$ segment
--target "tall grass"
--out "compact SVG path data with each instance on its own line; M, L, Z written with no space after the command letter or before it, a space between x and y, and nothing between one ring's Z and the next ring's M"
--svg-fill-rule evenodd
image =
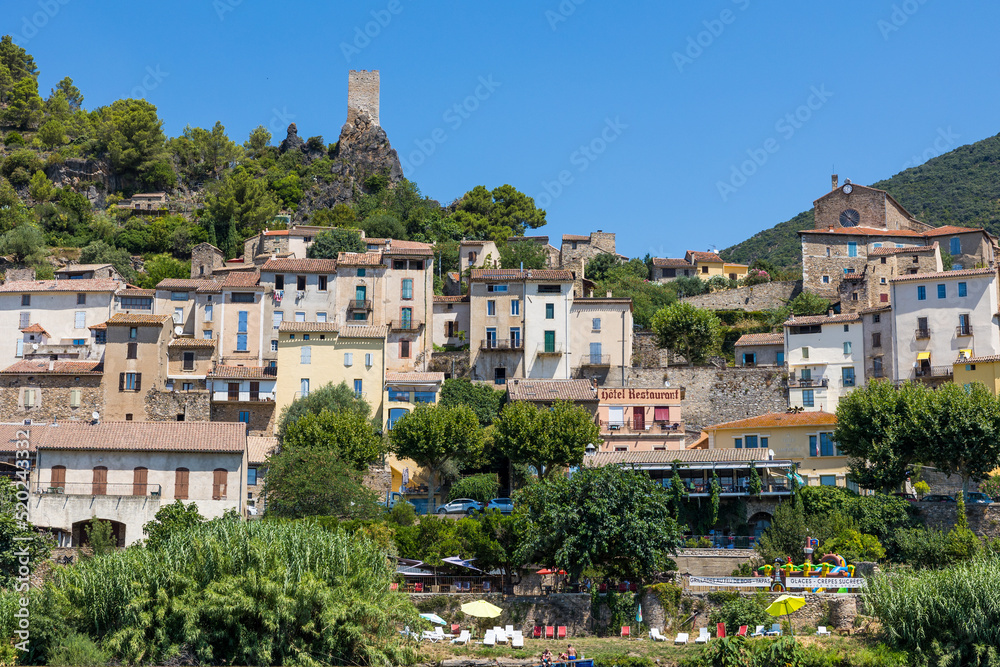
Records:
M980 665L1000 665L1000 557L980 558L944 569L882 575L871 579L863 597L866 608L881 621L884 636L894 645L912 651L927 660L943 664Z
M165 662L179 655L191 655L198 664L272 665L276 664L397 665L412 662L415 656L396 631L397 624L416 626L417 612L406 596L388 591L393 573L382 550L367 540L317 528L307 523L213 521L174 535L158 549L137 547L58 570L39 596L40 613L56 615L66 628L101 640L102 646L116 659L133 664ZM56 629L46 638L51 645L58 640Z

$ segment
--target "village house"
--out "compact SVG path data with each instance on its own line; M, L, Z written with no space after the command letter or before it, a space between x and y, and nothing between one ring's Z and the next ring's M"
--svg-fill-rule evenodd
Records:
M860 315L851 314L835 314L831 311L828 315L793 317L784 323L785 339L785 359L788 367L789 407L801 407L806 410L835 412L840 399L856 387L864 384L864 341Z
M785 365L785 337L783 333L757 333L743 335L735 342L735 362L737 367L751 368L756 367L780 367Z

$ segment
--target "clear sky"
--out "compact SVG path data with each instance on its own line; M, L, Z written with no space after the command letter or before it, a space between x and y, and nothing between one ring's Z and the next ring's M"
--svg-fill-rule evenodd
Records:
M175 136L187 125L209 127L219 119L238 142L263 123L279 142L289 121L296 123L303 138L319 135L334 142L346 117L347 73L349 69L381 69L381 123L404 163L404 173L428 195L446 204L479 183L491 188L507 182L534 197L548 212L547 234L617 231L619 252L631 256L680 256L687 249L723 248L805 210L829 188L831 170L862 184L885 178L933 156L997 133L1000 3L930 0L848 0L832 3L774 0L647 1L557 0L486 2L391 0L328 1L198 0L153 1L5 0L0 27L36 57L43 96L62 76L72 76L90 109L126 96L142 96L157 106L168 135Z

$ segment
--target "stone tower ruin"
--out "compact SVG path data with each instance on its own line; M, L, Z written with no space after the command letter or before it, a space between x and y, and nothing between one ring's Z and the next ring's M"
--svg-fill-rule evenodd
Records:
M348 111L347 122L354 124L357 117L363 112L371 118L375 126L379 125L380 70L350 70L348 85Z

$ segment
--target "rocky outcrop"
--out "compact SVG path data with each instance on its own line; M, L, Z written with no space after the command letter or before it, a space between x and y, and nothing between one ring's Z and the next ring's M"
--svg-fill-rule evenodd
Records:
M291 150L301 150L305 143L298 135L296 123L291 123L287 129L286 138L279 144L279 152L284 153Z
M103 204L102 195L98 195L98 188L105 193L127 190L130 186L134 187L135 183L130 183L120 174L116 173L106 161L95 159L67 158L61 163L45 166L45 175L59 188L69 188L79 191L80 184L86 182L100 185L91 185L86 193L91 202Z

